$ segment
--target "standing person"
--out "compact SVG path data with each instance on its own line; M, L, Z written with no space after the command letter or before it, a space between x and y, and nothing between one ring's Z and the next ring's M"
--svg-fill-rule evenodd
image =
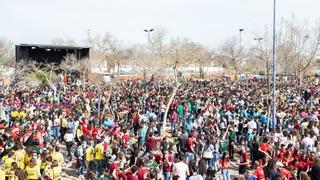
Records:
M55 151L53 151L51 157L52 155L52 160L57 160L59 165L60 167L64 161L64 157L62 153L60 152L60 148L59 146L55 146Z
M193 166L190 166L190 174L192 175L189 176L189 180L203 180L204 179L201 174L198 174L197 169L195 165L191 165Z
M132 123L134 131L135 136L137 136L139 127L139 115L137 111L134 111L132 115Z
M175 129L176 131L176 128L178 124L179 116L177 112L175 111L173 111L171 117L171 123L172 123L171 127L171 131L172 133Z
M40 168L37 165L36 159L33 158L32 157L28 166L27 165L25 169L26 173L26 179L29 180L38 180L41 176L40 172Z
M94 149L91 144L92 143L88 144L88 146L85 151L85 160L87 171L91 171L90 172L94 170Z
M246 151L246 150L245 146L241 146L241 149L239 150L240 158L240 162L238 163L239 167L239 174L243 174L244 175L246 173L247 169L250 165L249 160L249 156L247 152Z
M280 176L280 171L279 173L276 163L277 165L277 161L276 159L272 159L268 161L268 164L266 170L267 175L268 179L273 180L277 179L275 178L278 177Z
M248 132L248 134L253 133L251 132L255 129L257 129L257 125L256 121L252 118L251 119L247 124L248 130L247 134Z
M61 119L57 116L59 115L56 115L53 121L53 135L56 140L58 140L60 138L61 124Z
M222 157L220 161L220 162L222 169L223 180L231 180L230 177L230 173L229 171L231 163L229 157L229 155L225 152L223 152Z
M82 145L81 144L83 140L84 134L82 130L81 126L78 126L77 130L76 131L76 141L78 145Z
M196 140L192 134L189 134L188 140L187 143L187 148L186 157L187 155L186 159L187 163L194 159L195 159L195 152L196 142L197 144Z
M264 170L263 168L267 165L267 161L265 164L266 165L261 166L259 162L257 161L255 161L254 164L254 170L253 174L257 179L258 180L265 180L265 175Z
M310 174L312 180L315 179L320 179L320 157L318 157L314 158L314 160L313 165L311 169Z
M179 142L179 151L186 152L187 150L187 149L188 133L183 129L178 138Z
M4 161L0 160L0 180L5 180L5 177L6 173L3 166L4 165Z
M172 171L172 166L174 158L173 157L171 153L170 154L168 150L167 149L164 153L163 162L163 170L164 180L169 180L171 179Z
M184 180L190 175L189 170L189 168L187 164L183 162L184 158L183 159L183 155L180 154L178 157L178 162L173 165L173 178L177 178L179 180Z
M58 163L55 159L53 162L52 160L51 168L52 166L53 178L51 179L55 180L59 180L61 176L61 170L62 172L61 165L60 167Z
M229 128L229 156L232 161L234 160L234 152L235 150L233 145L231 144L234 144L236 141L236 137L237 139L236 133L233 128Z
M83 176L83 169L85 165L84 158L84 150L85 144L81 144L83 145L78 145L78 146L75 152L75 155L77 159L77 166L76 164L77 170L77 175L79 176Z
M66 142L66 146L68 154L68 157L71 162L72 158L71 151L72 144L73 146L74 135L71 129L69 129L65 132L67 133L64 135L64 141Z
M96 170L97 170L96 174L100 174L103 168L104 152L104 148L103 144L104 142L104 138L103 138L99 141L101 142L97 144L94 149L95 149L95 160Z
M65 116L64 114L61 119L61 141L65 140L64 139L64 135L65 135L67 131L67 127L68 121L66 117Z
M148 128L146 124L147 123L142 123L142 128L140 129L139 136L139 142L138 144L140 149L144 149L145 147L146 140L147 138L147 134Z
M206 144L203 148L203 157L206 161L206 163L208 168L213 168L214 151L214 148L212 144L211 143L210 139L207 139Z

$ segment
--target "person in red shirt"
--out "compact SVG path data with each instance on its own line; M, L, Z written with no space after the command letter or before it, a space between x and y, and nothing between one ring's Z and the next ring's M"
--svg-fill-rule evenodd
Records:
M139 180L143 180L146 179L146 175L148 177L150 176L148 168L146 167L147 165L146 161L142 161L141 159L140 163L141 161L141 165L138 169L136 173L136 176L137 174Z
M262 160L263 159L264 161L265 157L271 158L269 154L273 149L269 146L268 142L268 138L266 137L262 140L264 141L260 144L259 151L260 152L261 152L263 156Z
M280 150L277 150L275 154L275 157L279 160L277 161L281 161L282 163L283 159L283 156Z
M282 179L283 180L289 180L291 177L291 173L288 169L284 168L280 168L280 172Z
M150 132L149 137L147 137L146 145L147 151L148 152L150 152L156 149L158 144L159 143L161 139L154 136L152 132L151 134Z
M222 155L221 161L220 159L219 161L220 165L221 165L223 177L223 179L230 179L230 174L229 170L231 165L232 165L230 159L229 160L229 156L225 151Z
M131 169L126 172L126 174L127 180L138 180L138 176L136 175L137 171L137 167L135 166L134 165Z
M302 171L308 172L307 171L309 167L309 162L307 156L307 154L303 153L300 160L298 162L298 166L297 164L298 169L298 173L296 174L300 174L301 170Z
M291 166L289 165L293 165L292 164L294 160L294 159L291 154L291 151L287 151L287 152L284 157L283 159L283 163L285 166L286 167Z
M127 133L127 129L124 129L123 132L121 140L122 138L122 145L125 149L126 148L128 147L128 143L130 140L130 136L128 132Z
M239 174L245 174L247 170L247 166L248 168L250 164L249 159L249 155L246 151L245 146L241 146L241 148L239 152L240 156L240 162L238 163L239 167Z
M118 161L116 160L110 165L109 170L109 176L113 178L111 179L118 179L119 173L119 168Z
M257 162L259 161L255 161L254 165L256 168L254 170L253 174L257 179L258 180L265 180L265 175L263 167L264 168L267 164L267 160L266 162L263 166L259 164L261 163Z
M169 180L171 179L172 171L173 163L174 159L172 153L169 153L169 151L165 151L164 153L163 160L163 170L164 180Z
M137 111L134 111L132 114L132 122L135 136L137 136L139 127L139 115Z

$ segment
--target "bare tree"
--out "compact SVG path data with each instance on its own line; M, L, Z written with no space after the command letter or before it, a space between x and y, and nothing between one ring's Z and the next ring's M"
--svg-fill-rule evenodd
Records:
M278 57L280 62L284 65L283 69L293 69L294 73L300 78L300 83L304 75L310 67L311 64L315 62L316 57L319 55L320 33L320 21L314 27L310 27L307 22L303 23L298 21L293 17L291 21L283 20L281 30L277 36L279 42L278 51Z
M240 48L236 37L232 37L232 38L227 39L224 44L221 48L221 57L224 57L230 64L233 69L235 74L235 78L237 78L237 75L239 71L241 65L244 61L246 56L246 54L243 47Z
M165 28L159 27L158 26L152 34L151 41L152 48L152 52L154 52L156 56L162 57L166 47L165 42L167 34L167 30L166 32Z
M0 38L0 66L5 67L9 67L7 66L14 67L14 56L13 43L4 38Z
M270 29L266 27L266 29L262 37L256 34L255 35L254 40L258 42L257 43L255 47L253 49L253 54L256 60L262 61L260 62L265 65L265 72L267 79L268 92L272 92L270 90L270 73L271 67L272 49L272 38L271 34L268 29ZM257 63L254 64L257 66Z
M108 67L113 68L117 67L117 73L119 77L121 61L125 58L125 50L122 46L120 42L110 34L105 32L104 36L99 35L99 34L93 37L88 32L88 37L86 41L87 43L91 48L93 53L98 52L104 54L105 58L103 59L106 60L108 64Z
M52 89L54 94L54 97L56 97L57 93L57 88L56 84L58 80L57 76L55 71L59 68L56 65L52 64L37 64L33 63L32 66L32 70L35 74L37 78L38 78L42 81Z

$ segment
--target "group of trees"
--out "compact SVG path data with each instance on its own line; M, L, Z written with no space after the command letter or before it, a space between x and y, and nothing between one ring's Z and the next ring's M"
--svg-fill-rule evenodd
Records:
M210 66L219 66L224 68L226 72L237 74L241 72L250 72L267 74L268 78L272 67L272 38L271 27L266 27L264 32L250 34L255 43L245 42L240 46L239 38L235 36L228 38L217 48L211 49L189 39L180 37L169 39L166 31L162 28L156 28L152 33L148 44L137 44L126 46L124 44L109 33L103 34L93 35L88 31L87 38L80 44L91 47L89 61L91 66L84 71L84 64L80 65L70 64L70 58L67 58L69 63L64 62L61 66L65 69L72 68L80 69L85 73L93 67L98 68L107 67L102 70L108 72L117 72L114 74L119 75L120 67L125 66L130 67L137 74L141 76L145 79L150 79L162 74L171 74L172 75L182 67L194 67L199 68L199 77L202 78L206 75L203 67ZM295 75L301 78L306 74L312 73L313 68L318 66L320 35L320 23L311 25L299 22L295 17L290 20L286 20L282 19L279 23L276 35L276 46L277 72L286 75ZM0 67L15 66L13 44L5 39L0 39ZM51 42L57 44L77 45L74 40L56 39Z
M252 37L252 42L245 42L240 46L239 38L236 35L226 39L218 48L212 49L209 48L185 38L172 38L171 40L167 38L167 32L162 28L157 28L151 35L151 39L147 45L140 44L136 44L130 47L125 47L117 40L109 34L94 37L88 36L89 45L93 47L92 54L103 54L104 56L100 60L108 62L109 68L116 67L123 65L128 65L137 69L136 73L143 75L144 78L151 77L155 75L163 73L168 74L169 72L173 74L172 67L180 68L181 67L190 66L199 68L199 75L202 79L205 73L202 67L209 66L219 66L224 68L225 72L237 74L243 72L263 73L269 78L272 67L272 27L265 27L264 32L248 34ZM285 75L294 75L302 79L305 74L314 74L315 67L319 67L320 43L320 22L310 25L308 23L299 21L294 17L288 21L283 19L278 23L276 35L276 47L277 73Z

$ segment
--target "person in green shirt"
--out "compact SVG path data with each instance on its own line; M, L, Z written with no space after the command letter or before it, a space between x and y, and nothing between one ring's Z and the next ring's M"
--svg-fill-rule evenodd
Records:
M181 104L179 104L177 108L178 114L181 119L183 116L184 106Z

